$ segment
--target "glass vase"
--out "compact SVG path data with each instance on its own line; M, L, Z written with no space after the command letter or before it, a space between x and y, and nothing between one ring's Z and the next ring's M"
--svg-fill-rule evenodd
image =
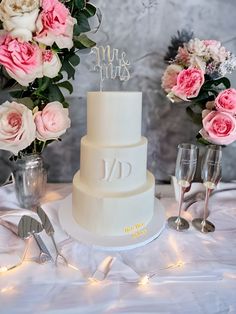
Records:
M18 200L21 207L28 209L34 210L40 203L41 199L44 195L46 191L47 173L42 156L38 154L33 154L31 155L26 155L19 159L13 162L13 167L12 171L15 188L16 195Z

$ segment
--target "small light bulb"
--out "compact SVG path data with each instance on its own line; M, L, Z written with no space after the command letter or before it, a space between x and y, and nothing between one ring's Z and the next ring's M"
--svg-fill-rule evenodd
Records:
M88 279L91 284L96 284L100 283L100 281L93 277L89 277Z
M10 287L2 288L0 291L2 293L6 293L11 291L15 289L14 288L13 286L8 286Z
M70 264L67 264L69 268L71 268L75 270L79 271L79 269L77 267Z
M4 267L0 267L0 273L3 273L8 271L8 269L5 265Z
M139 282L139 285L147 285L149 282L150 276L148 275L146 275L142 277Z

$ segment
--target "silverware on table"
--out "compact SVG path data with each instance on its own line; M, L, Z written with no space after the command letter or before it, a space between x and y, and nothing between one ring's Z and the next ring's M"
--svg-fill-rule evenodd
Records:
M26 240L32 237L33 236L40 250L40 252L38 260L39 263L44 263L49 261L53 261L53 259L51 255L43 241L39 234L43 229L42 225L35 219L29 216L25 215L20 219L20 221L18 225L18 233L19 237Z
M63 264L69 265L67 260L60 252L58 248L55 240L54 235L55 232L52 224L44 210L40 207L37 207L37 213L40 218L43 227L48 236L52 237L51 238L56 251L56 255L55 264L57 265L60 260Z

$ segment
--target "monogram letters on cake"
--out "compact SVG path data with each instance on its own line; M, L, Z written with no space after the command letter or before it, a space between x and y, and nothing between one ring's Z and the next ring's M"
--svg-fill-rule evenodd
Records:
M116 159L110 160L103 160L104 168L104 176L102 179L102 180L110 182L116 180L121 180L130 176L131 174L132 169L132 165L128 162L121 161L115 158Z
M147 165L147 139L141 135L142 93L136 92L89 92L87 100L87 134L81 139L80 162L80 170L75 175L73 181L72 206L73 215L79 226L94 234L101 236L116 236L127 235L127 226L142 226L131 236L136 237L144 235L146 231L146 226L152 219L154 208L154 194L155 180L153 175L146 169Z

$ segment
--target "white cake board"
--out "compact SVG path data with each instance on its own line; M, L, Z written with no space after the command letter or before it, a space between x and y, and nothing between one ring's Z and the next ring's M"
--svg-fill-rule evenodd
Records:
M100 236L91 233L83 228L77 223L73 217L72 212L72 195L70 195L63 200L62 200L60 205L59 212L59 217L60 223L64 231L73 238L85 244L94 246L98 249L105 251L117 251L133 249L138 247L143 246L157 238L160 235L164 228L166 223L165 210L163 206L159 200L155 199L154 213L152 219L149 223L145 228L146 232L145 234L135 238L130 234L124 234L124 236Z

